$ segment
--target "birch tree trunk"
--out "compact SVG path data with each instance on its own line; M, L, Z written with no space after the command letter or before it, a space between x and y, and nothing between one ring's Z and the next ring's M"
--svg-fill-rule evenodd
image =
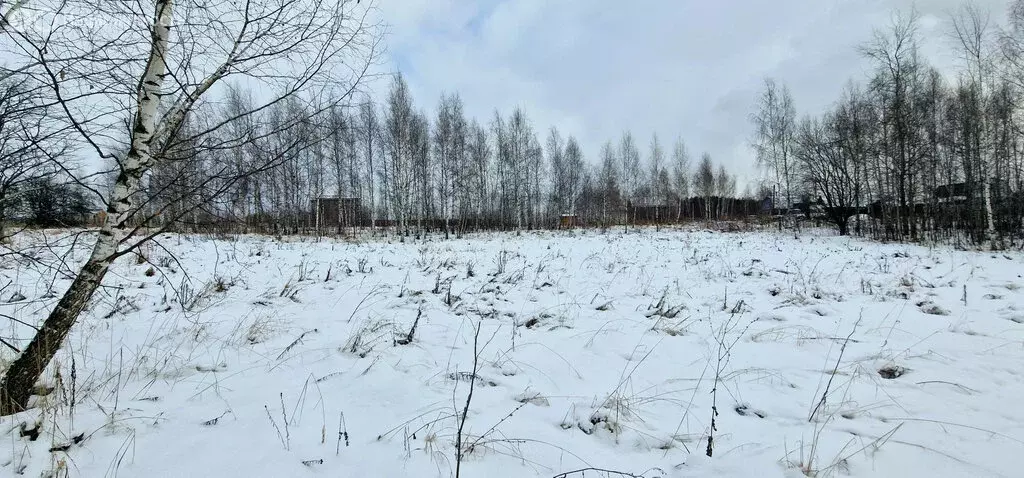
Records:
M146 68L139 85L134 127L132 131L131 147L109 197L107 214L99 232L92 253L73 282L27 347L12 364L0 383L0 415L5 416L26 410L35 384L60 347L71 328L100 285L112 262L117 258L118 246L126 239L131 227L128 223L133 213L133 196L141 190L141 178L153 166L152 143L157 124L157 116L166 70L165 60L172 17L172 0L156 0L150 52Z

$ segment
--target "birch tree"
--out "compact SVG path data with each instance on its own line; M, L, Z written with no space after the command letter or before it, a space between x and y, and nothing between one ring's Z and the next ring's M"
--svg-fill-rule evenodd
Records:
M442 95L437 112L437 118L434 124L433 141L433 154L438 175L436 183L437 195L440 203L446 238L448 237L451 229L451 221L457 205L464 197L463 184L464 161L466 150L466 125L461 98L456 94Z
M364 158L363 163L366 169L364 178L367 193L371 230L375 229L376 215L376 195L378 138L380 134L376 108L372 101L366 100L359 107L360 126L359 130Z
M252 110L255 102L250 91L237 85L231 85L227 91L223 107L219 112L222 116L222 120L226 121L224 136L241 140L225 150L225 155L232 165L234 173L240 178L232 189L226 193L231 206L230 215L248 221L251 214L262 214L260 180L259 175L249 175L243 174L253 166L253 140L256 124L254 116L244 114Z
M453 174L451 182L453 190L450 200L450 216L454 216L457 211L459 217L458 226L456 233L460 238L465 226L465 219L470 208L471 200L471 168L468 160L469 148L469 124L465 115L462 99L456 92L450 95L452 130L449 149L450 149ZM445 228L450 229L452 225L448 224Z
M342 205L341 198L350 197L355 194L350 177L352 173L350 159L352 155L348 138L354 135L352 123L352 119L347 115L342 105L330 109L327 115L326 136L329 138L326 145L328 150L327 154L331 172L333 173L334 195L339 198L337 216L337 233L341 233L342 228L348 218L343 217L345 209ZM317 215L321 211L314 211ZM315 198L320 196L311 196Z
M605 228L608 224L609 214L618 208L621 194L620 185L620 179L615 151L610 141L602 145L600 163L598 177L600 191L602 223Z
M567 186L568 181L567 174L568 172L565 160L565 155L566 149L562 138L557 129L558 128L552 127L549 133L546 145L548 161L551 167L552 185L550 199L554 212L559 215L567 212L568 195Z
M676 141L673 151L672 174L672 179L671 183L673 194L677 201L677 221L682 219L683 209L683 202L688 200L690 195L690 174L689 170L690 166L690 158L685 143L681 137Z
M421 112L413 114L410 125L409 142L408 147L411 157L413 194L416 199L411 203L412 208L411 215L415 211L417 230L417 238L422 238L429 226L429 220L435 217L434 210L434 184L435 170L430 152L430 122L425 112Z
M515 210L517 203L517 188L519 181L516 175L516 165L513 156L511 135L509 131L509 127L500 112L496 110L491 124L494 140L496 187L495 193L497 202L495 213L503 228L514 222Z
M623 197L625 201L636 201L635 196L641 182L642 175L640 162L640 153L635 140L631 132L625 131L622 136L619 144L618 159L620 163L619 168L622 180L621 187Z
M43 0L33 3L33 12L47 18L50 31L12 28L13 22L4 21L3 41L23 70L39 81L86 146L102 159L117 161L119 172L111 190L105 194L106 213L91 253L68 288L0 382L0 415L14 414L27 408L33 387L101 283L114 260L139 248L162 231L141 232L153 220L140 196L146 177L154 167L172 160L167 154L182 143L207 144L206 139L223 133L227 120L190 132L182 127L201 99L215 94L220 85L235 77L261 86L267 98L239 116L249 116L283 100L312 97L316 90L341 89L335 97L342 98L362 81L377 51L380 30L369 20L366 5L334 0L277 0L270 2L171 0L116 2L92 0ZM215 180L223 187L238 180L226 163L206 180L205 188ZM123 157L113 154L120 138L128 137L128 152ZM211 146L219 150L247 140L228 138ZM273 161L258 168L273 168Z
M388 202L392 212L391 217L396 220L400 235L408 233L408 214L410 207L413 183L413 149L412 132L415 114L407 84L402 76L398 75L393 80L387 100L382 135L383 146L385 150L387 164L384 180Z
M711 157L709 153L704 153L698 166L697 170L694 174L693 183L695 191L703 200L704 206L704 218L710 221L712 214L712 198L715 193L715 173Z
M794 179L797 174L791 156L792 140L796 115L791 93L785 85L779 85L774 79L768 78L764 84L764 90L759 100L758 111L751 117L755 128L755 137L753 145L758 163L769 171L777 190L781 190L781 198L785 198L787 208L792 204L795 184Z
M570 214L577 214L577 206L582 189L586 167L581 147L575 137L569 136L564 150L563 159L563 173L564 199L567 210Z
M917 190L917 177L922 159L927 152L921 139L920 112L915 106L922 83L923 62L918 43L918 13L912 12L909 16L896 15L887 29L875 31L873 40L862 48L863 54L875 63L876 71L871 83L873 92L879 102L882 113L882 144L879 150L884 161L883 165L888 171L878 170L879 174L884 174L893 183L891 188L897 207L883 208L889 213L883 220L889 222L894 235L907 235L914 238L917 233L917 222L914 217L914 206Z
M715 191L715 195L718 199L717 218L721 219L727 214L726 206L726 199L733 195L734 184L729 174L724 165L720 164L714 177Z
M953 17L953 35L965 64L965 76L968 87L977 90L977 98L985 99L989 92L994 56L994 39L989 16L974 3L965 3ZM979 115L975 124L977 130L973 136L975 143L972 149L981 187L985 239L991 238L995 233L995 226L992 202L991 179L991 162L992 151L989 147L988 134L989 126L984 115Z
M472 191L473 211L476 229L479 229L485 213L489 211L490 207L489 199L490 195L488 178L492 153L486 129L474 119L468 127L467 162L468 161L467 169L470 175L469 187Z
M661 219L661 206L667 203L669 199L670 187L669 177L665 165L665 153L657 134L653 134L651 139L650 150L648 178L648 185L649 202L657 207L656 212L656 220L660 225Z

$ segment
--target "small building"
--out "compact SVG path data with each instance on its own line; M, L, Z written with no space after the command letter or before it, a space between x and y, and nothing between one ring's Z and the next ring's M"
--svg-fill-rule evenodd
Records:
M959 183L955 183L937 186L934 190L934 196L937 203L963 203L967 201L968 197L968 191L967 184L963 182Z
M363 210L360 197L322 197L311 200L311 223L316 230L323 230L335 228L363 226L366 221L366 215Z
M570 214L564 214L560 216L559 225L559 229L571 229L576 227L579 225L578 216Z

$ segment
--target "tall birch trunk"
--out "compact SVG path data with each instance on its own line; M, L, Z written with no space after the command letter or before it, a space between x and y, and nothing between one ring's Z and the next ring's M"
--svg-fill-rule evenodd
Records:
M10 415L24 410L28 407L34 386L54 356L79 316L99 287L111 264L117 257L118 247L123 243L131 229L129 223L134 212L133 197L140 191L143 176L153 165L152 144L157 127L157 116L166 70L165 60L172 18L172 0L156 0L149 59L143 77L139 83L136 112L130 150L122 164L122 169L110 193L107 212L90 257L28 346L12 364L0 383L0 415Z

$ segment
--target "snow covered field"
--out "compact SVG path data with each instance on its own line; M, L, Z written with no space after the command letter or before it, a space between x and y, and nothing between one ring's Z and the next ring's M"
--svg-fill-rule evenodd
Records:
M595 472L558 475L591 466L641 476L828 476L887 477L1020 476L1024 444L1024 255L880 244L811 233L800 239L774 232L645 231L508 234L421 243L277 241L266 237L165 236L140 259L124 256L104 283L108 286L76 327L48 376L54 391L38 400L36 409L0 420L0 476L59 476L342 476L349 477L454 476L460 424L463 477L631 476ZM0 312L29 324L38 323L70 281L60 272L86 258L86 243L70 249L70 235L57 247L29 251L38 261L8 255L2 258ZM31 329L3 318L0 336L23 346ZM709 435L713 435L713 457L707 457Z

